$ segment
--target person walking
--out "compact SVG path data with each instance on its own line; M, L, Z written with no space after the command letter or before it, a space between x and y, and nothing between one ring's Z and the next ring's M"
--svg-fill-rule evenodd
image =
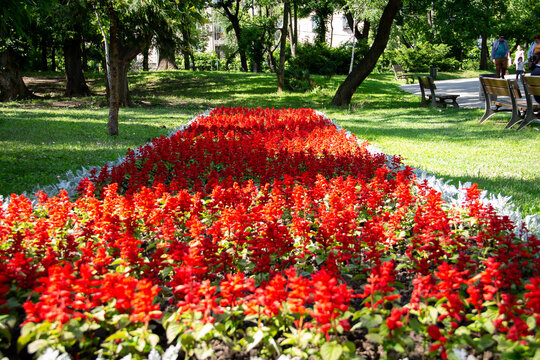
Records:
M518 43L517 48L517 49L514 56L514 65L516 65L517 66L519 58L526 59L524 51L520 45Z
M538 35L535 35L533 41L530 46L527 54L527 58L530 62L531 61L533 56L538 52L540 52L540 34L536 34Z
M518 79L523 76L524 72L524 66L523 57L520 57L517 62L516 65L516 80L520 80Z
M498 39L494 42L491 53L491 58L494 62L496 67L496 73L498 78L504 78L507 69L507 65L509 52L509 47L508 42L504 39L504 35L500 34Z

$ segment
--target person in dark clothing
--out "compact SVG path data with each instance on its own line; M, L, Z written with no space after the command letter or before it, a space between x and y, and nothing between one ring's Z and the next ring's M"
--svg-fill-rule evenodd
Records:
M529 68L531 71L530 75L533 76L540 76L540 53L536 53L532 58L532 60L530 64L529 63ZM536 102L540 103L540 96L536 95L534 97L536 101Z

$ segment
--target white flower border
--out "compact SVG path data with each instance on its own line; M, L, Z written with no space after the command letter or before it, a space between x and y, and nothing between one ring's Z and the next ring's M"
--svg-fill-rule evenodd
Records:
M496 195L488 193L487 191L482 191L480 199L483 203L492 205L499 215L506 216L516 225L514 231L517 236L522 239L526 239L528 235L527 231L523 231L522 227L524 226L533 234L540 237L540 216L536 215L529 215L523 216L513 202L511 196ZM457 187L451 184L452 180L446 180L438 178L428 172L415 168L413 171L417 178L417 183L427 181L428 185L441 193L443 200L452 206L463 207L466 196L466 191L472 184L469 182L462 184L460 181ZM34 202L36 201L34 195L37 191L42 190L50 196L54 196L62 189L66 190L70 197L75 195L75 190L79 184L80 180L90 176L91 169L83 167L74 174L71 170L67 172L64 179L60 178L58 184L41 187L37 185L31 195L24 192L23 195L29 198ZM210 109L193 117L190 121L176 129L172 130L167 136L169 137L178 132L183 132L201 117L208 116L213 109ZM376 145L368 145L367 150L372 154L383 154L387 159L387 164L390 165L394 156L383 153ZM316 113L328 120L339 130L344 130L348 136L355 137L350 131L344 129L333 120L329 118L322 112L316 111ZM125 156L120 156L116 161L111 161L106 164L110 167L118 166L125 160ZM9 201L9 198L4 203L5 207ZM138 154L140 147L134 150ZM357 143L360 144L361 140L357 138ZM101 167L95 167L99 171ZM2 197L0 194L0 201Z

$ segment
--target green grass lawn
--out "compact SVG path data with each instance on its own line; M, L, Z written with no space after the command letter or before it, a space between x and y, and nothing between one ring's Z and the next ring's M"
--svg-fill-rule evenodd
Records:
M105 105L103 79L102 75L88 75L89 83L96 95L85 99L66 99L61 97L61 78L48 74L47 79L56 79L56 84L37 84L30 87L43 97L37 100L0 104L0 195L33 190L37 184L46 185L54 183L69 170L74 171L82 167L101 166L104 162L116 159L130 148L138 147L156 136L165 135L197 114L217 106L280 107L309 107L323 112L362 139L367 139L387 153L401 155L405 163L418 167L444 179L453 179L454 183L472 181L492 193L512 196L524 214L540 214L540 133L538 125L530 126L520 131L503 129L509 114L498 114L483 124L477 123L484 111L480 109L439 109L419 108L420 97L400 91L392 74L373 74L359 88L349 108L329 106L330 100L344 77L314 77L318 87L309 93L292 93L276 94L276 75L243 73L169 71L133 73L129 80L135 107L120 110L120 136L113 138L106 135L108 110ZM477 73L457 74L439 73L438 80L454 77L475 77Z

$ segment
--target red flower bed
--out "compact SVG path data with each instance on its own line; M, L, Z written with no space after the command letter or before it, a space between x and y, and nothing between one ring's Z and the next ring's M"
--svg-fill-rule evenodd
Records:
M534 357L539 345L540 305L539 240L531 234L525 241L514 236L514 224L478 200L479 189L471 187L465 208L452 207L442 201L441 194L424 184L416 185L412 169L400 166L398 158L388 164L385 155L372 155L354 137L336 129L328 120L311 110L237 109L220 108L197 120L184 131L129 152L123 164L93 172L92 177L81 182L77 199L69 199L65 192L50 198L42 193L36 205L15 194L0 213L0 351L7 357L19 356L16 352L39 354L52 347L77 358L120 358L127 354L144 359L153 348L162 351L171 344L182 343L182 357L203 358L212 353L222 358L254 355L276 359L280 354L305 358L311 355L328 359L383 356L446 357L459 348L471 354L504 353L523 358Z

